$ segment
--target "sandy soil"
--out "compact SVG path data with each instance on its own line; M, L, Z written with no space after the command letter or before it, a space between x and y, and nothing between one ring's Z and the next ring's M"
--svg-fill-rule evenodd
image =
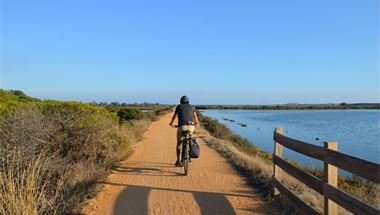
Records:
M172 114L168 114L152 124L144 136L143 141L138 144L134 153L116 169L112 173L104 183L104 188L95 199L91 200L84 209L83 213L91 215L114 214L134 214L138 215L145 214L218 214L279 214L277 209L260 199L253 188L247 185L246 179L235 171L230 164L212 149L200 141L201 155L200 159L192 159L188 175L184 177L183 168L173 166L176 160L175 151L176 130L168 125Z

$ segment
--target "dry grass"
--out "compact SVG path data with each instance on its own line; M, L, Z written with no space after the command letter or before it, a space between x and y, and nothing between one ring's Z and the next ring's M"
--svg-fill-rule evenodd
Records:
M80 203L87 198L93 197L96 190L96 182L103 179L109 173L112 166L131 152L131 145L139 141L151 122L157 119L161 115L170 110L166 107L161 107L148 114L141 114L137 121L125 120L121 123L116 113L109 109L91 104L76 102L42 101L31 98L20 92L8 92L0 90L0 214L22 215L27 214L74 214Z
M356 176L349 180L347 180L339 181L339 186L341 189L359 199L360 199L368 204L372 205L373 207L380 208L380 184L374 183L373 183Z
M273 165L267 160L260 157L245 154L237 149L230 142L209 136L203 138L207 145L211 146L213 148L224 157L236 168L250 178L250 180L257 189L262 193L264 197L269 198L272 190L271 181L273 173ZM322 211L323 207L323 200L321 196L317 193L296 180L289 176L286 176L280 179L300 197L309 203L313 207ZM288 209L288 213L292 213L296 212L295 208L292 208L290 204L286 203L285 202L284 209Z
M261 150L245 139L235 134L222 124L216 120L200 115L203 127L212 135L217 138L210 137L206 138L206 142L213 147L230 161L238 169L245 173L252 178L253 183L261 188L262 193L266 196L271 193L270 179L273 163L270 154ZM338 181L338 187L342 190L372 206L380 209L380 185L355 176L350 178L339 176ZM323 203L323 199L321 195L291 176L283 173L284 177L281 179L284 184L310 205L320 211L322 211ZM303 166L296 162L289 160L287 161L301 169L321 179L323 178L324 173L322 168L316 168L309 166ZM291 213L299 213L295 208L291 209L291 204L285 204L286 208L290 208ZM341 214L351 214L341 207L338 212Z
M140 141L142 139L143 135L148 128L150 124L152 121L149 119L141 119L143 120L132 121L125 124L123 125L125 126L120 127L120 131L126 139L128 143L136 143Z
M197 133L200 134L201 138L206 142L206 144L213 148L224 157L237 169L249 178L252 183L262 194L265 198L270 199L272 198L271 194L272 190L271 180L273 173L273 163L267 159L259 156L249 155L236 148L231 142L213 137L207 134L203 129ZM291 176L283 172L283 176L279 179L283 183L298 196L314 208L322 212L324 203L323 197L318 193ZM301 214L304 213L297 208L291 203L284 199L277 199L286 214ZM339 214L350 214L350 213L339 207Z
M239 170L243 172L253 179L253 182L261 187L263 191L268 189L270 185L270 180L272 176L272 166L265 160L259 157L250 156L245 154L237 149L230 142L212 137L211 136L207 136L202 139L206 142L206 144L210 146L220 153L224 157Z
M114 156L114 161L112 165L117 166L119 161L125 160L131 153L133 153L135 143L136 144L142 140L144 134L147 130L152 122L150 118L144 118L140 120L134 120L127 122L126 122L119 126L117 133L120 139L122 140L123 144L120 145L119 148Z
M54 169L51 169L51 160L55 160L44 153L41 153L31 160L27 162L23 159L23 155L20 150L15 150L8 153L8 157L2 159L2 164L0 174L0 214L17 214L21 215L56 214L65 207L60 200L60 195L64 188L64 178L56 177Z
M74 213L80 202L92 196L97 189L95 185L97 181L102 180L109 172L114 163L122 159L131 152L131 145L141 140L144 133L154 117L149 117L139 120L126 122L120 125L116 117L104 109L80 103L70 103L50 102L38 104L28 104L12 109L0 117L0 214L13 214L17 215L32 214L69 214Z

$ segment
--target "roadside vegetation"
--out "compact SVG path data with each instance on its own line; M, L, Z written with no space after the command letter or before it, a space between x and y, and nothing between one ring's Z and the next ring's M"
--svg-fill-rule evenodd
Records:
M204 116L200 113L198 113L202 127L212 136L204 135L203 139L206 143L217 151L223 156L238 170L249 178L251 183L260 191L265 198L270 199L274 199L271 195L272 191L271 180L273 173L273 169L272 154L262 150L246 139L234 133L224 125L209 117ZM349 178L340 176L338 180L338 187L348 193L375 207L380 208L380 186L376 184L355 176ZM318 193L284 172L285 176L281 179L283 183L305 201L318 210L323 212L323 197ZM287 160L294 165L320 178L323 177L323 169L309 166L303 166L293 161ZM290 203L283 199L276 199L289 214L302 213ZM350 214L346 211L340 208L340 214Z
M5 91L0 89L0 214L72 214L80 203L94 195L95 183L106 176L113 165L127 156L132 150L132 145L140 140L151 122L157 119L161 115L172 109L162 106L149 112L143 112L138 108L131 107L123 109L109 105L104 107L93 104L74 102L44 101L32 98L19 91Z

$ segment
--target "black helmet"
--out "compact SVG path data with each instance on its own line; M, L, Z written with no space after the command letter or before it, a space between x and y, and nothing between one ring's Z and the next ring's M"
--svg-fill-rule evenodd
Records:
M189 98L186 96L182 96L180 100L180 104L189 104Z

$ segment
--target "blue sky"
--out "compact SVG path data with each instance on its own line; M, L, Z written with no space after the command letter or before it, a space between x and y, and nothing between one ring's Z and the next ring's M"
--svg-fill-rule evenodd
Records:
M380 102L379 51L379 5L377 0L298 0L284 1L280 0L212 1L201 0L197 1L122 1L66 0L56 1L2 0L1 5L1 55L0 88L23 90L32 96L66 100L177 103L180 96L187 94L193 103L234 104L268 104L294 102L306 103L351 102Z

